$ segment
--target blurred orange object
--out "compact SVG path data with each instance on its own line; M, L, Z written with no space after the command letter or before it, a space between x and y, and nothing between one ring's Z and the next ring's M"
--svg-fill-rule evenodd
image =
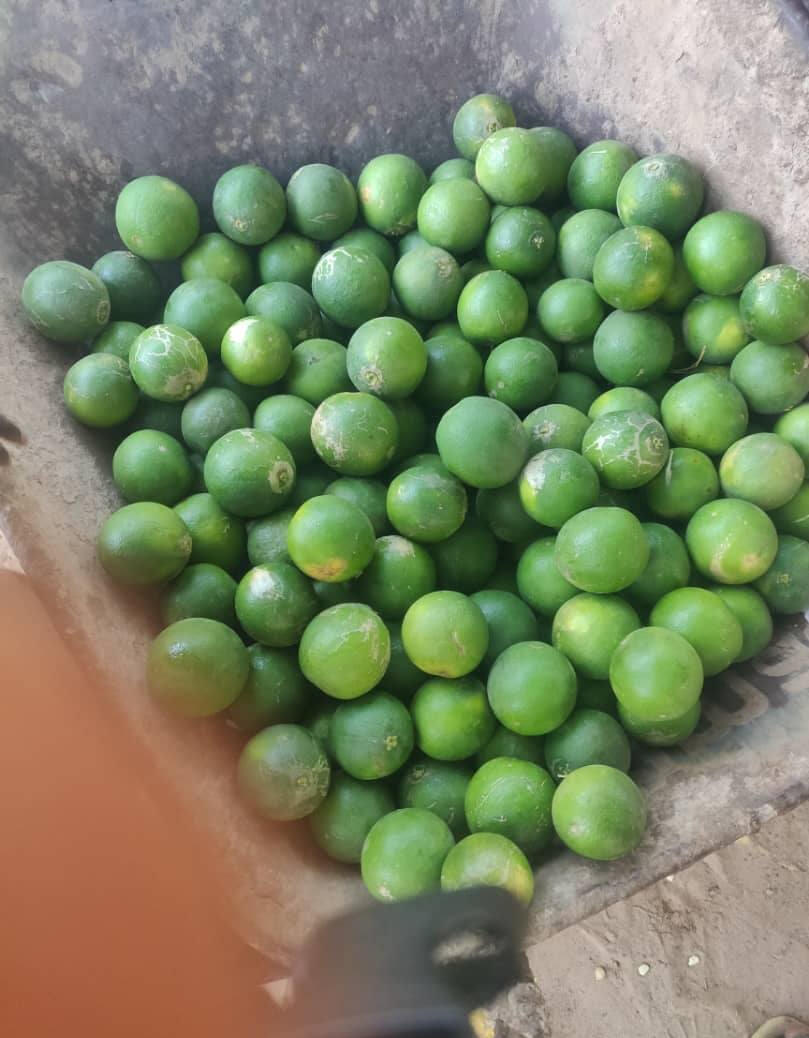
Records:
M0 571L0 841L0 1034L16 1038L198 1038L271 1034L268 999L258 987L257 962L226 925L223 895L204 845L107 704L103 689L92 687L67 650L27 578Z

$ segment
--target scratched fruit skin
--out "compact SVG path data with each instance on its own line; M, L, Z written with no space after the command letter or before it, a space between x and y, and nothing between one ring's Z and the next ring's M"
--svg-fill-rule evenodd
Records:
M668 437L662 424L649 414L631 411L618 411L604 415L593 422L584 435L582 446L582 454L593 467L604 484L611 489L631 489L642 486L651 481L664 467L669 451Z
M209 450L204 463L204 478L206 487L222 508L234 515L249 519L264 516L281 508L292 490L295 482L296 471L292 455L284 444L270 433L252 429L239 429L227 433L214 443Z
M30 322L41 334L54 341L67 344L78 343L94 338L108 323L111 310L110 299L106 286L98 274L78 264L61 260L42 264L29 273L24 282L21 297L23 307Z
M372 689L381 681L390 660L390 636L384 622L369 606L358 603L341 603L328 608L314 617L305 630L299 646L299 664L305 677L327 695L340 700L356 699Z
M478 606L467 596L455 591L435 591L425 595L410 606L402 621L402 639L407 656L426 674L449 678L459 678L474 671L484 658L488 645L489 634L485 616Z
M129 250L145 260L160 261L178 259L193 244L199 233L199 213L195 201L181 186L162 176L148 175L131 180L121 191L116 202L115 221L119 236Z
M339 246L324 254L318 262L313 272L311 286L313 296L323 313L341 327L355 329L368 320L382 315L388 307L390 296L390 277L386 268L376 255L366 250L352 246Z
M378 689L373 692L339 706L333 715L329 731L330 748L335 760L344 771L354 778L365 781L385 778L397 772L410 756L414 745L414 726L407 708L401 701L385 691Z
M317 408L311 422L311 439L316 452L323 462L338 473L348 476L371 476L382 470L393 458L397 445L399 433L395 416L382 400L368 393L360 392L335 394L325 399Z
M373 527L367 515L354 503L336 495L324 494L306 500L294 514L287 529L287 548L294 564L312 579L333 583L344 582L358 576L372 560L375 548L375 539Z
M319 610L320 605L309 580L289 563L281 561L257 566L248 571L239 583L235 593L235 610L240 623L249 636L264 645L274 648L288 647L297 644L306 626Z

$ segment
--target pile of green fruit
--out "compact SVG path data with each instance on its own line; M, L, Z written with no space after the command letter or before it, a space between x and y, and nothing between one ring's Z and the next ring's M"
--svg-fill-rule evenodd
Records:
M237 770L246 802L270 821L307 818L316 843L337 861L359 863L370 893L385 900L482 883L500 885L530 902L534 863L556 838L592 860L614 860L638 846L647 820L643 795L629 776L631 741L667 747L686 739L698 725L703 679L762 651L773 634L772 616L809 609L809 357L797 340L809 333L809 277L788 265L765 266L765 234L755 218L729 209L702 215L704 180L686 159L668 153L639 158L624 142L603 139L578 152L570 136L555 128L521 129L505 99L479 94L460 107L452 129L458 153L427 175L411 157L389 153L369 160L355 184L332 165L304 165L283 188L268 170L251 164L230 169L216 183L211 208L217 230L201 234L197 204L181 186L160 176L142 176L123 187L114 218L126 251L108 252L89 269L64 261L44 263L25 279L22 304L34 325L52 341L90 346L66 374L63 396L71 416L89 426L120 429L112 475L126 503L100 529L97 552L108 575L126 585L158 585L163 629L148 652L148 688L165 710L191 718L221 713L247 737ZM181 279L166 300L152 263L177 260Z

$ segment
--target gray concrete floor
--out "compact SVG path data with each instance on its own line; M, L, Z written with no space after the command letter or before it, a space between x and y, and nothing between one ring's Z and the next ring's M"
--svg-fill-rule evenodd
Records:
M528 958L535 983L521 984L482 1015L480 1033L496 1038L744 1038L768 1018L782 1013L809 1019L809 804L805 804L706 859L528 950Z

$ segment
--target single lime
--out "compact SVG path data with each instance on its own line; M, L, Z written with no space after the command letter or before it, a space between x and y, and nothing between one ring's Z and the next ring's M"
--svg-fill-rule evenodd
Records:
M385 688L393 694L408 703L424 681L424 673L415 666L405 652L401 634L401 624L389 620L386 624L390 637L390 661L382 680Z
M287 547L294 564L311 578L328 582L342 582L353 578L363 571L373 557L375 540L373 528L367 515L355 503L335 495L320 495L311 498L300 506L290 522L287 532Z
M773 621L763 596L751 587L731 587L716 585L709 589L718 596L733 614L741 626L743 637L742 647L734 662L746 661L759 653L769 644L773 634Z
M597 329L593 341L593 351L594 361L600 375L617 386L629 386L642 387L658 379L670 368L674 352L674 337L667 323L661 316L648 312L627 312L616 310L607 316Z
M166 625L191 617L201 617L219 621L236 628L236 616L234 608L234 598L236 590L236 581L220 567L206 563L194 565L188 565L183 571L162 593L160 603L161 618Z
M440 676L424 682L414 695L411 708L419 749L434 760L451 761L463 760L475 754L488 742L495 730L495 720L488 703L484 685L472 676L451 680Z
M555 789L553 779L544 768L532 762L510 758L496 758L483 764L473 775L466 792L465 807L468 826L472 833L496 833L512 841L527 855L533 856L547 846L552 839L551 804Z
M135 322L123 321L111 321L97 337L92 341L92 353L108 353L120 358L128 363L129 354L132 344L139 334L145 330L144 326Z
M670 450L666 463L660 473L646 485L644 491L646 502L654 513L670 520L687 520L703 505L715 499L719 493L719 481L716 469L710 458L700 451L686 447L675 447Z
M619 185L625 173L637 160L636 152L620 141L607 139L594 142L582 150L573 162L568 173L567 186L568 194L574 207L579 210L594 209L616 212L616 198Z
M373 527L376 536L380 537L389 531L389 526L386 509L386 497L387 489L383 483L366 478L343 477L330 483L325 490L325 494L331 494L349 501L361 509L368 517Z
M279 281L293 283L309 291L313 271L320 257L320 250L317 244L306 237L284 230L261 248L258 254L258 267L261 284Z
M264 316L249 316L238 320L227 329L222 340L221 348L222 362L235 378L247 385L258 386L268 386L279 381L285 374L291 361L292 347L289 337L282 326Z
M733 360L730 371L731 382L740 390L752 410L762 414L779 414L801 403L809 392L809 355L799 342L775 345L755 340L744 347Z
M418 203L427 186L427 179L422 169L414 159L402 154L384 154L371 159L363 168L357 182L360 209L364 220L374 230L397 238L415 227Z
M640 627L640 619L634 609L619 596L605 595L579 594L562 604L553 618L552 635L553 645L566 656L580 674L586 677L601 680L608 678L610 662L613 653L624 637Z
M646 226L633 226L617 232L602 244L596 256L593 269L593 282L598 293L604 301L615 308L627 311L641 310L656 302L663 294L674 272L674 254L670 245L659 231Z
M459 298L457 311L458 321L464 336L471 342L495 345L520 334L528 317L528 303L525 291L519 281L503 271L486 271L472 277L465 286Z
M246 533L243 521L226 513L209 493L196 493L176 505L174 510L186 526L192 540L190 563L209 563L220 567L231 573L241 569L245 555Z
M570 136L559 128L547 126L533 127L530 131L541 143L546 164L546 182L540 198L543 204L556 202L565 194L569 169L577 154L578 149Z
M488 697L495 716L506 727L522 735L542 735L558 727L573 710L576 699L576 676L572 666L563 654L551 646L538 641L528 641L511 645L502 652L490 670L487 685Z
M646 414L658 420L661 418L660 408L656 400L646 391L638 388L627 386L616 386L598 396L589 409L588 416L593 421L608 414L623 411L630 411Z
M456 762L440 761L422 757L411 761L403 771L398 784L398 801L402 807L429 810L445 822L455 837L459 838L467 832L464 805L465 793L473 772L462 764Z
M244 428L250 425L250 414L244 402L230 390L214 387L204 389L189 400L183 407L181 420L182 436L189 448L204 455L215 441L226 433L235 429Z
M449 852L442 868L441 877L441 890L450 891L487 886L502 887L524 905L529 905L533 897L534 889L533 873L527 858L514 842L497 833L479 832L465 837Z
M668 747L680 744L695 731L701 715L701 705L698 700L689 710L679 717L666 720L642 721L626 711L622 705L618 705L618 713L621 724L627 733L639 742L656 747Z
M365 781L387 777L399 769L411 754L414 743L414 729L409 712L399 699L383 691L377 691L353 701L341 704L333 715L329 732L331 749L336 761L344 771L354 778Z
M792 445L800 455L809 472L809 403L798 405L779 418L773 427L773 432Z
M98 535L97 548L99 560L109 575L122 584L143 585L159 583L177 576L187 563L192 547L191 535L180 517L166 505L150 502L137 502L123 507L110 515L102 525Z
M498 558L498 547L496 539L486 524L476 517L469 517L461 527L447 538L431 545L431 553L436 566L438 587L471 593L483 587L494 573Z
M392 272L392 283L397 298L407 314L420 320L436 321L453 314L464 283L462 274L455 258L444 249L429 245L410 250L401 257Z
M762 267L766 257L766 242L762 226L748 215L730 210L719 210L703 217L695 223L686 236L683 245L683 256L688 271L701 291L720 297L740 292L745 285Z
M771 344L788 344L809 334L809 276L789 265L781 264L764 268L754 275L746 284L740 297L740 310L742 318L752 338Z
M519 594L532 608L548 619L552 619L563 604L578 594L578 589L563 577L555 562L555 537L545 537L537 540L527 546L520 557L517 567L516 577Z
M481 145L475 160L475 175L478 183L493 201L509 206L529 205L539 197L547 183L550 166L541 139L530 131L512 126L493 132Z
M503 270L519 278L537 278L547 269L553 259L556 246L556 233L549 219L537 209L519 206L506 209L491 225L485 238L485 254L491 267Z
M292 346L317 337L322 334L322 318L315 300L307 290L296 284L289 282L277 281L257 287L248 297L245 303L247 315L263 318L275 326L280 326L287 335Z
M153 321L162 298L162 290L159 278L148 262L126 250L119 250L103 254L91 268L107 288L111 307L110 316L113 321L129 321L147 325Z
M688 305L683 315L682 325L684 341L689 352L700 363L723 365L730 363L733 359L750 340L739 313L738 299L733 296L718 296L698 295Z
M671 528L658 523L644 523L643 528L646 535L650 550L649 560L642 574L627 590L628 596L637 603L646 607L650 607L668 592L680 587L684 587L689 583L691 572L691 562L683 539Z
M297 467L304 465L314 460L315 454L310 437L311 420L314 414L314 407L302 398L286 394L279 394L266 398L256 409L254 419L254 428L272 433L288 447Z
M593 764L575 770L563 780L554 794L552 808L553 826L562 841L574 852L584 857L600 861L616 860L632 852L641 841L646 825L647 812L643 795L631 778L622 771L605 765Z
M484 384L489 396L501 401L519 413L530 411L547 400L551 394L556 382L558 371L556 359L551 351L543 342L528 337L515 337L501 343L492 350L486 362L484 370Z
M805 613L809 608L809 542L789 535L781 535L778 539L778 548L772 565L755 583L756 589L760 592L771 611L777 614Z
M253 290L255 278L252 256L244 246L238 244L223 234L214 232L202 235L182 258L181 269L183 281L200 278L214 278L222 281L231 286L243 300Z
M584 591L599 594L613 593L629 586L643 573L649 558L649 545L640 522L631 512L619 507L594 507L579 513L567 521L558 534L555 549L555 562L562 575L570 582Z
M219 178L214 189L212 202L214 217L220 230L234 241L248 246L262 245L274 237L283 225L286 215L286 201L283 188L269 171L259 165L245 164L230 169Z
M490 489L482 489L477 492L475 507L477 516L484 521L498 540L513 543L523 543L535 537L539 531L539 527L523 508L520 498L518 480L501 487Z
M365 604L343 603L326 609L313 619L304 632L299 649L299 660L302 671L309 681L328 695L338 699L354 699L368 692L378 684L387 669L390 657L390 638L386 627L377 614Z
M390 409L379 399L368 393L356 392L352 393L339 393L329 397L318 406L311 423L311 439L318 456L334 470L344 475L367 476L381 471L394 455L398 434L396 419Z
M272 434L252 429L239 429L225 434L211 446L205 459L204 475L207 488L222 507L233 514L246 518L254 518L266 515L280 508L292 489L295 479L295 468L292 456L286 446Z
M508 647L516 643L538 640L539 629L536 617L530 608L516 595L507 591L488 589L475 592L471 597L483 613L487 623L489 634L488 648L484 660L484 666L491 667L499 655Z
M621 222L615 214L599 209L585 209L576 213L563 223L559 231L558 240L557 260L562 276L566 278L580 278L591 280L595 257L601 245L613 234L621 229Z
M361 855L362 878L372 896L383 902L397 901L438 890L443 862L454 844L452 833L444 821L431 811L418 808L403 808L386 815L374 824L365 840Z
M678 154L653 154L639 160L625 173L619 185L616 199L618 215L625 226L640 225L655 228L672 241L681 238L692 224L702 206L704 187L701 175L691 163Z
M587 415L567 404L554 403L544 405L534 410L524 419L523 424L529 436L529 456L549 448L563 448L580 452L584 433L591 423Z
M340 246L324 254L318 262L312 276L312 292L321 310L338 324L348 328L357 328L366 321L383 314L388 306L390 294L390 277L384 265L374 254L360 248Z
M565 344L562 348L561 359L561 365L568 370L582 373L594 379L598 379L601 377L595 362L592 339L588 338L582 342Z
M417 390L418 399L427 407L437 412L443 412L467 396L475 395L479 389L483 370L483 362L479 352L468 342L460 336L443 334L426 339L427 366L426 372Z
M306 626L319 610L320 604L309 582L300 572L287 562L271 562L251 568L241 580L235 594L235 608L240 623L250 637L267 646L279 648L297 644Z
M735 442L723 455L719 468L719 474L723 492L728 497L738 497L752 502L767 511L781 507L793 498L804 482L805 466L799 454L789 443L772 433L755 433Z
M150 646L147 664L147 680L151 695L165 710L183 717L207 717L225 710L235 701L247 681L249 670L248 652L236 632L224 623L208 618L186 618L173 623L162 631Z
M669 444L665 429L658 420L646 413L631 411L619 411L606 414L592 422L583 438L582 453L606 486L615 489L630 489L645 485L658 474L664 466L669 452Z
M662 423L674 444L698 449L709 454L721 454L736 440L743 436L748 423L748 409L744 398L735 385L724 379L698 373L685 378L670 388L661 402Z
M528 436L517 415L506 405L499 401L483 397L467 397L446 412L439 423L436 433L436 441L442 461L453 474L471 486L491 488L505 485L515 478L523 465L527 449Z
M742 649L743 639L742 628L732 611L712 592L702 588L682 587L669 592L656 603L650 614L650 623L654 626L667 628L683 636L695 649L700 657L705 675L712 676L727 668L738 656Z
M319 741L304 727L292 724L278 724L265 729L251 738L242 751L238 764L237 779L240 792L249 805L260 815L270 820L285 821L296 820L311 814L325 799L329 787L330 769L328 760Z
M558 782L578 768L596 764L609 766L624 772L630 770L631 752L629 741L620 724L609 714L593 709L577 709L560 727L545 738L545 760L552 777Z
M109 428L123 423L134 414L138 404L138 389L130 374L128 364L119 357L105 353L94 353L77 360L66 373L63 390L65 405L72 417L83 424L96 428Z
M700 657L689 641L673 629L653 626L642 628L631 633L620 644L613 655L610 666L610 682L621 707L641 723L655 723L679 718L698 702L703 682L703 669Z
M333 241L348 230L355 222L358 209L357 197L353 185L341 171L330 165L316 163L300 167L289 180L286 191L287 214L289 222L296 231L318 241Z
M356 247L368 251L377 256L391 275L396 263L397 255L394 245L382 234L368 227L356 227L343 235L335 241L334 247L344 246L349 247Z
M195 201L181 186L162 176L148 175L130 181L121 191L116 202L115 221L118 233L127 248L134 254L147 260L170 260L179 258L195 241L199 232L199 213Z
M399 318L383 316L367 321L352 334L347 351L347 368L350 379L359 391L394 400L410 396L426 374L427 354L422 338L410 323Z
M316 843L331 858L337 861L352 864L359 864L364 842L373 825L383 817L396 809L392 794L384 783L359 781L345 774L337 774L332 777L328 793L322 803L309 817L309 828Z
M686 542L695 566L700 573L723 584L739 584L748 583L763 575L771 565L776 555L778 540L775 527L771 519L756 504L740 499L719 499L704 505L694 513L686 528Z
M431 184L444 180L457 178L474 179L474 163L468 159L464 158L452 158L440 163L435 168L430 175L428 182Z
M132 433L120 443L113 456L112 470L115 483L125 500L132 502L151 501L173 506L190 492L194 477L187 453L179 442L171 436L154 430L144 429Z
M445 590L428 593L410 606L402 622L402 639L408 657L425 673L447 678L459 678L475 670L484 658L488 645L488 628L482 611L472 600L458 592Z
M90 269L68 261L60 260L42 264L29 273L24 282L21 295L23 307L30 322L42 334L53 341L67 344L78 343L94 338L106 325L110 318L110 299L106 286L99 276Z
M465 102L455 115L452 130L454 144L460 154L467 160L474 161L484 140L500 129L516 126L516 119L512 107L504 98L494 94L483 93L474 96Z
M436 588L436 570L434 562L427 551L419 545L396 534L378 538L371 558L357 585L358 596L386 619L401 619L413 602Z
M495 758L504 757L527 761L544 766L544 740L542 736L524 736L511 731L499 724L495 733L476 756L475 760L478 767Z
M683 247L681 243L674 246L674 270L664 292L656 304L658 310L667 315L679 314L697 293L698 289L685 264L683 257Z
M286 391L307 401L316 407L328 397L351 390L352 386L347 373L346 348L336 341L319 338L315 338L298 344L293 349L289 366L286 373L285 386Z
M557 379L555 388L550 400L553 404L565 405L575 409L586 415L593 402L600 394L603 388L591 377L576 371L561 371Z
M438 182L427 189L418 205L418 232L430 245L439 247L455 255L460 255L470 252L483 242L489 225L490 205L487 197L475 181L466 179L452 179Z
M786 504L772 511L770 515L779 533L783 533L809 540L809 481L803 483L794 497Z
M575 278L565 278L557 281L546 289L538 301L538 316L542 327L551 338L562 343L578 342L586 339L594 334L604 318L605 312L603 304L591 282L583 279Z
M240 694L228 709L227 717L229 722L242 732L252 735L268 726L283 723L300 723L306 714L312 699L313 689L305 680L297 664L295 654L287 650L269 648L258 644L252 644L248 649L250 668L248 679Z

